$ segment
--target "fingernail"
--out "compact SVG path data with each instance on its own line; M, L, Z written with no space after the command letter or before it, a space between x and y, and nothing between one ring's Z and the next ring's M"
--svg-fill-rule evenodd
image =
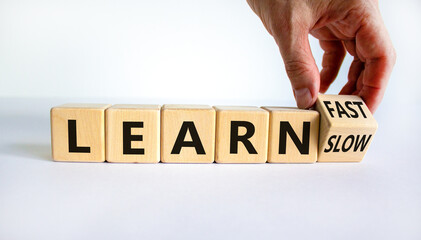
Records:
M312 98L313 100L310 90L307 88L301 88L303 89L294 90L296 100L298 108L306 108L310 107L312 103Z

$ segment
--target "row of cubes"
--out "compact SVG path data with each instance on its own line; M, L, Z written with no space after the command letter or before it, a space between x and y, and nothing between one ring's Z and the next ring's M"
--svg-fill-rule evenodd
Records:
M295 108L281 107L212 106L202 105L162 105L118 104L112 106L108 104L66 104L51 108L52 158L57 161L96 162L156 163L160 161L167 163L287 163L340 162L357 162L362 160L371 142L377 127L377 123L362 100L356 96L320 95L317 101L315 110L303 110Z

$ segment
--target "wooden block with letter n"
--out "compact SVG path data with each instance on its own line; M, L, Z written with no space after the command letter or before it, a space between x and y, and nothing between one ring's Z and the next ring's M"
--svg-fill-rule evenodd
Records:
M214 162L215 130L215 111L211 106L203 105L183 105L167 104L162 107L161 116L161 161L167 163L210 163Z
M105 110L111 105L105 104L65 104L51 108L52 157L56 161L90 162L105 162Z
M265 163L267 159L268 136L269 120L269 112L263 109L256 107L226 106L215 106L217 118L216 131L216 154L215 161L218 163Z
M312 110L305 110L296 108L282 107L261 107L270 112L269 123L269 137L268 158L268 162L273 163L312 163L317 162L319 123L319 112Z
M320 114L319 153L318 162L358 162L362 160L367 151L377 129L377 123L369 110L361 98L357 96L345 95L319 95L316 104L316 109Z
M118 104L111 107L106 110L106 161L111 162L142 163L155 163L159 162L160 140L160 105L119 104Z

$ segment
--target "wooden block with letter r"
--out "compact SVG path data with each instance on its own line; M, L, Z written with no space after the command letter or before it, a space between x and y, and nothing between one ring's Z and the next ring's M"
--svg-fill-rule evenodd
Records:
M111 162L140 163L155 163L159 162L160 140L160 105L122 104L116 104L106 110L106 161Z
M65 104L51 108L51 118L52 156L55 161L91 162L105 162L105 110L111 105L107 104Z
M162 107L161 116L161 161L167 163L210 163L214 162L215 130L215 111L211 106L203 105L185 105L167 104Z
M270 112L269 123L269 137L268 158L268 162L273 163L313 163L317 161L319 125L319 112L312 110L306 110L288 107L261 107Z
M319 153L318 162L360 162L367 151L377 129L377 123L369 110L361 98L357 96L347 95L324 95L320 94L316 102L316 109L320 114Z
M267 160L268 134L269 122L269 112L263 109L256 107L234 106L215 106L217 118L216 131L216 154L215 161L218 163L265 163Z

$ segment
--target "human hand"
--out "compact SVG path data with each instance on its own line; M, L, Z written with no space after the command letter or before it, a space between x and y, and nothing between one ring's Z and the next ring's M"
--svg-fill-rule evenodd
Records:
M348 73L348 81L339 93L346 94L359 95L373 113L381 102L393 67L396 60L396 54L380 14L377 0L247 0L254 12L259 16L267 30L274 38L280 50L294 93L299 108L309 108L314 104L317 98L318 92L324 93L336 77L347 51L354 57ZM323 69L319 72L311 51L308 39L308 33L318 39L324 52L322 63Z

